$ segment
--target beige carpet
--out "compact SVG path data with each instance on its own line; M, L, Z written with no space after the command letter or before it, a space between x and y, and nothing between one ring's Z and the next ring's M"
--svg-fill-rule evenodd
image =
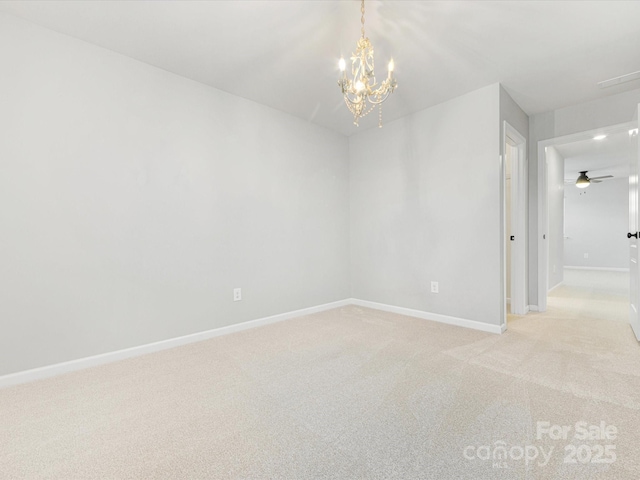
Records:
M570 285L555 290L546 313L511 318L506 334L495 335L353 306L325 312L203 342L0 391L0 478L109 479L152 478L369 479L595 479L638 480L640 476L640 348L624 321L600 314L616 304L611 293L595 299L566 300ZM573 437L576 423L613 425L618 431L614 440L578 440ZM573 426L567 439L536 438L537 422ZM598 454L598 445L613 445L616 459L614 463L590 463ZM506 460L483 459L498 445L505 445L509 451ZM565 457L582 446L580 461L564 464ZM535 461L519 458L520 449L539 453ZM580 314L566 307L565 302L579 304ZM550 460L545 465L540 448L549 453Z
M560 286L552 290L548 298L548 304L553 312L564 317L615 320L628 323L629 307L629 292L630 278L628 272L585 270L566 268L564 272L564 281Z

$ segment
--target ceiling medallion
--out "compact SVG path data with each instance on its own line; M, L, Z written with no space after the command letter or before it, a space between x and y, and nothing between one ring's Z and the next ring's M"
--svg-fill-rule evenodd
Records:
M364 22L364 0L361 1L361 37L358 41L356 51L351 57L352 66L351 71L352 79L347 77L345 59L341 58L339 62L339 67L342 75L338 83L341 88L346 105L354 117L354 124L358 127L359 119L367 115L377 106L379 110L379 127L382 127L382 104L397 87L397 83L393 75L394 67L393 58L388 65L388 76L380 85L376 81L374 70L374 49L369 39L365 37Z

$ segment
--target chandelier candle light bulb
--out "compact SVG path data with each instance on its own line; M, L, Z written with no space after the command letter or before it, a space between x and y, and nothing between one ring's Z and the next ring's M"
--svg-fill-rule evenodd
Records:
M360 118L365 116L378 106L379 110L379 127L382 126L382 104L398 85L393 75L395 66L392 58L388 65L388 76L382 83L378 84L375 77L374 68L374 50L369 40L365 35L364 26L364 0L361 1L361 37L356 44L356 52L351 56L352 66L351 72L352 80L347 76L345 59L341 57L338 64L342 76L338 82L341 89L346 105L354 117L354 124L358 126Z

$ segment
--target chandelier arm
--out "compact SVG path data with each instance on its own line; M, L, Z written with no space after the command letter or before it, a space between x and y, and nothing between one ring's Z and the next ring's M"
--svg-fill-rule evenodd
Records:
M360 118L365 116L371 112L377 105L366 104L368 103L351 104L345 101L346 104L351 113ZM365 108L367 106L369 107L366 111Z
M365 103L365 96L361 95L356 95L350 92L345 92L345 93L344 97L346 102L353 105L357 105L363 103Z
M376 95L385 93L390 90L392 93L396 86L394 81L390 78L389 78L380 84L380 86L376 89L371 91L371 94Z
M368 96L367 99L369 103L374 105L378 105L382 103L387 99L391 92L391 90L389 90L383 94L379 94ZM379 99L375 98L380 95L384 95L379 97Z

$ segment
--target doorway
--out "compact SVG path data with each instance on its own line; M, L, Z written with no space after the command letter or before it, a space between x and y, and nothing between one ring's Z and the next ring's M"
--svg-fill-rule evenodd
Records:
M527 185L526 138L505 120L503 127L503 160L502 164L503 186L503 275L503 290L504 302L503 329L506 328L506 318L508 313L522 315L528 313L527 290L527 237L526 233L527 217Z
M538 305L541 312L547 310L548 303L568 305L572 302L579 304L579 298L584 297L583 314L596 318L597 304L592 302L596 297L609 302L603 312L602 318L609 317L629 322L624 310L629 308L629 252L627 235L630 203L629 186L629 169L631 162L637 159L637 140L631 133L635 125L631 122L556 138L539 142L539 231L543 241L539 242L538 259Z

